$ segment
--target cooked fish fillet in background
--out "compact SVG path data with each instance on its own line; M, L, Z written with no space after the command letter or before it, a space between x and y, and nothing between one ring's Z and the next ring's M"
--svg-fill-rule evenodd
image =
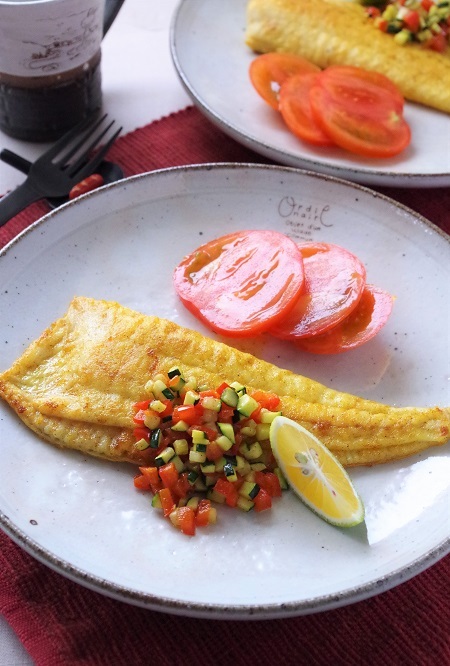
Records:
M112 460L123 460L145 465L146 454L136 449L133 434L133 404L145 398L145 383L159 373L178 365L186 377L195 377L200 384L214 387L225 381L239 381L249 388L273 391L280 395L282 412L316 434L345 465L372 464L403 457L449 440L450 410L436 407L412 408L396 408L330 389L317 382L292 373L169 321L141 314L115 303L80 297L73 300L66 314L50 326L0 377L0 396L8 402L25 424L45 440L53 444Z
M376 28L361 5L345 0L250 0L247 7L246 43L254 52L263 53L274 51L294 53L306 58L322 68L332 65L352 65L379 72L389 77L398 87L406 99L450 113L450 48L443 54L413 43L403 46L396 43L392 36Z

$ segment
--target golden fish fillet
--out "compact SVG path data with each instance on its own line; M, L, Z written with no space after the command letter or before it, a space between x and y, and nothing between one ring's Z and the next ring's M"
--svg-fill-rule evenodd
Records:
M406 99L450 113L450 48L443 54L413 43L403 46L396 43L392 36L379 30L367 16L362 6L347 0L250 0L247 7L246 43L254 52L262 53L274 51L294 53L306 58L322 68L332 65L352 65L379 72L389 77L398 87Z
M72 448L92 455L142 464L146 462L146 454L136 449L133 433L133 404L145 397L144 385L157 374L178 365L186 377L195 377L199 384L214 387L225 381L239 381L251 389L271 390L280 396L283 413L312 431L347 465L370 464L403 457L449 440L450 410L437 408L394 408L330 389L315 381L299 376L166 320L140 314L116 303L86 298L75 298L64 316L51 325L0 378L0 396L7 401L23 421L42 438L60 447Z

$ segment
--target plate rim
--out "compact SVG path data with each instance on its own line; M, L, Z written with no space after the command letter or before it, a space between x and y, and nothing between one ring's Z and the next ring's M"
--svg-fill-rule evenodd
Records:
M13 541L36 559L57 572L91 590L99 592L117 600L157 611L202 618L239 620L258 619L273 619L311 614L355 603L391 589L424 571L450 553L450 535L408 564L361 585L353 586L345 590L299 601L292 601L280 603L223 605L219 603L182 601L135 590L102 578L72 564L64 558L57 556L22 531L4 512L0 510L0 527ZM152 179L181 172L202 172L238 170L298 174L304 177L332 182L347 189L363 192L409 214L435 231L450 245L450 236L422 215L384 194L376 192L364 185L325 174L287 166L232 162L216 162L163 168L128 177L86 194L76 200L71 201L41 217L7 243L0 251L0 259L25 236L47 223L57 224L59 217L68 206L80 206L81 201L94 197L104 197L111 188L126 188L127 184L133 181Z
M350 174L354 177L356 182L370 186L386 186L407 188L411 187L430 188L443 188L450 186L450 171L427 174L389 171L366 167L358 167L333 165L326 161L318 161L308 157L299 157L267 143L243 131L220 113L210 106L196 91L194 86L185 72L180 60L177 48L177 40L179 32L179 24L183 10L193 0L180 0L174 11L169 30L169 43L171 57L177 74L183 86L195 105L213 124L230 137L257 153L291 167L317 171L323 174L346 179L350 178L344 174Z

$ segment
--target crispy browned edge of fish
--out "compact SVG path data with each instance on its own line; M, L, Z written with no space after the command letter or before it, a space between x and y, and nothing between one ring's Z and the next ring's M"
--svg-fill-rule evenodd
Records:
M389 35L376 28L367 16L363 7L347 0L249 0L247 7L247 27L245 39L248 46L257 53L272 51L289 51L307 58L323 69L331 65L351 65L374 70L387 76L396 84L406 99L450 114L450 48L444 54L424 48L417 44L400 45ZM299 32L298 40L294 30Z

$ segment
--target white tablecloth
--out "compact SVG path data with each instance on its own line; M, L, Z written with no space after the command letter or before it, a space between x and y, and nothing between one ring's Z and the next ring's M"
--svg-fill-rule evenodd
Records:
M102 70L104 110L122 126L125 133L187 106L190 100L179 81L171 60L169 44L169 31L171 19L179 0L125 0L123 7L103 42L102 53ZM0 616L0 666L29 666L32 661L5 620ZM0 131L0 149L7 148L32 161L44 151L44 145L14 140ZM0 194L22 183L24 176L10 166L0 162Z

